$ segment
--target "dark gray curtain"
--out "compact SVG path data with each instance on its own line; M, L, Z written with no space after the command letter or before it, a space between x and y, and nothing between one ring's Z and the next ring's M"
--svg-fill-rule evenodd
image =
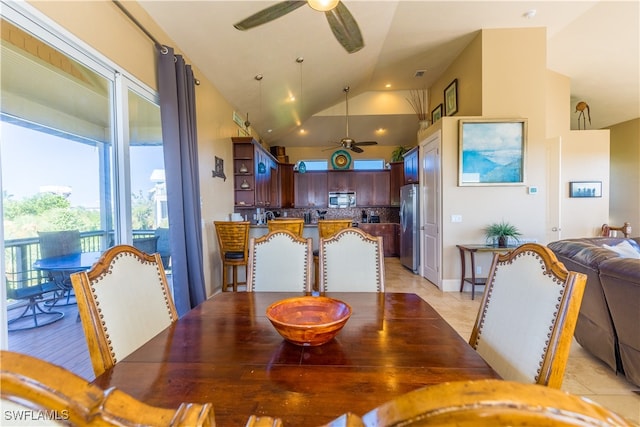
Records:
M200 192L199 188L194 76L190 65L186 65L181 55L175 55L172 48L162 46L158 51L158 80L162 128L169 223L169 234L174 295L177 312L181 316L200 303L205 300L200 202Z

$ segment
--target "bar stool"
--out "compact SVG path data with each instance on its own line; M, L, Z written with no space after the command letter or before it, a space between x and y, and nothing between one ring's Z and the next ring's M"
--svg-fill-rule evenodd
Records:
M233 292L237 291L238 285L243 285L247 282L238 282L237 277L237 266L247 266L248 260L249 222L225 221L214 221L219 246L223 269L222 282L222 291L226 291L228 284L228 267L231 267L233 271L232 275L233 281L232 280Z
M290 218L285 219L276 219L268 221L268 231L270 232L282 230L287 230L292 232L299 237L303 237L303 233L304 223L303 219L299 218Z
M318 231L319 239L331 237L337 232L341 230L352 226L352 219L326 219L324 220L318 220ZM319 250L313 250L314 270L314 290L318 290L319 278Z

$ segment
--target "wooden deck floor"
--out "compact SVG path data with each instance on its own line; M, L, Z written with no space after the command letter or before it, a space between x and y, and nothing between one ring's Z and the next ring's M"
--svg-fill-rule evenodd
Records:
M63 318L51 324L37 328L19 331L10 331L8 337L8 350L31 355L63 367L88 380L92 380L94 376L84 334L78 316L77 305L71 305L64 307L58 307L54 310L60 311L65 314ZM9 319L19 316L23 309L12 309L8 314Z

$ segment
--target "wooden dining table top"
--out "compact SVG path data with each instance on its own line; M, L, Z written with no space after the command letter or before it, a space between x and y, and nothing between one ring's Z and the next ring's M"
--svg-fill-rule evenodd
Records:
M417 295L409 293L327 293L323 295L344 301L352 307L352 314L346 325L332 341L317 347L297 346L284 341L265 316L266 309L273 302L301 294L277 292L225 292L214 296L192 310L136 351L94 380L94 384L104 388L115 387L150 405L175 408L184 402L213 404L217 426L245 426L250 415L280 417L286 426L312 426L327 423L347 412L363 415L381 404L412 390L428 385L451 381L501 378L431 306Z

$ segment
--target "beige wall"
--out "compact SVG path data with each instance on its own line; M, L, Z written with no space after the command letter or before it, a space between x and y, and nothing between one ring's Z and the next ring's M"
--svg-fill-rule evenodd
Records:
M609 222L617 227L626 221L630 222L633 230L632 236L640 236L640 117L610 127L611 137L611 173L609 190L611 195L611 203L609 213Z
M485 239L483 230L489 223L505 220L517 226L523 234L523 239L547 243L547 189L549 185L548 160L549 133L566 141L563 167L572 168L580 163L573 162L571 149L578 147L587 134L569 134L569 118L564 112L569 101L569 81L562 76L546 72L546 34L544 29L515 29L483 30L462 53L431 89L434 106L443 101L436 95L457 77L459 86L459 113L452 117L444 117L439 125L430 127L420 138L424 140L440 128L442 133L442 239L443 263L442 268L443 290L454 290L459 287L460 267L458 251L455 245L459 243L483 243ZM528 134L525 163L525 186L458 187L458 128L460 118L528 118ZM608 172L608 158L602 153L603 141L608 145L608 133L600 131L597 135L590 134L580 149L583 157L578 161L592 165L596 160L598 173L589 175L604 179ZM608 208L608 199L589 200L591 204L597 204L597 211ZM480 257L480 266L487 272L490 260L489 255ZM450 220L451 215L462 215L462 222L453 224ZM528 194L528 186L538 187L538 194ZM466 82L473 82L469 92L464 91L470 85ZM552 182L558 187L563 183ZM557 176L564 181L568 178Z
M194 73L201 83L196 89L200 182L202 204L204 267L207 293L211 294L220 289L221 277L221 265L212 221L227 218L229 213L233 211L233 181L231 136L237 136L237 127L232 120L233 106L224 99L212 83L206 80L195 66ZM110 1L67 1L59 2L47 1L30 3L85 43L152 88L157 89L155 50L152 42ZM162 43L172 47L180 54L180 48L151 20L143 9L135 2L123 2L126 7L149 32ZM224 159L227 179L212 178L215 156Z

